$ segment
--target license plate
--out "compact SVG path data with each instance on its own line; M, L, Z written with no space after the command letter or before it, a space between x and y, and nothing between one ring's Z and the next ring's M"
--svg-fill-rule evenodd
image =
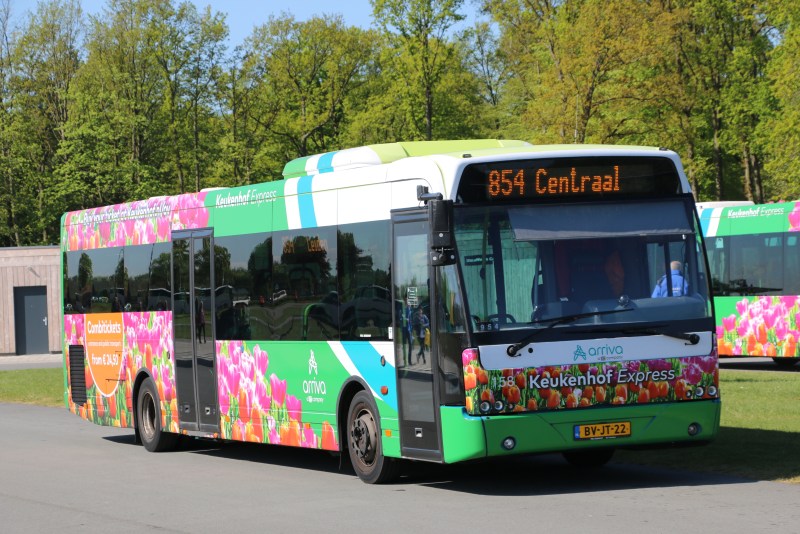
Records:
M586 440L601 439L621 437L626 437L631 435L631 423L627 421L621 422L604 423L596 424L574 425L574 438L577 440Z

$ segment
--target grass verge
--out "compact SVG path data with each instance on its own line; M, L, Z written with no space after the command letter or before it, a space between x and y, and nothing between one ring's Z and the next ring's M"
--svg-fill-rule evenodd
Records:
M56 407L64 405L63 396L63 368L47 368L43 369L17 370L11 371L0 371L0 402L19 403Z
M705 447L641 451L619 451L615 457L618 461L738 476L762 480L800 484L800 463L795 455L800 438L800 374L761 371L721 370L720 379L722 402L721 428L715 441Z

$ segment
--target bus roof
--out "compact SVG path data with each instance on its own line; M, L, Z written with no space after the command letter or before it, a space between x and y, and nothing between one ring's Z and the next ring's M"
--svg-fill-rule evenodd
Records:
M778 203L760 204L749 203L736 205L707 206L702 210L698 209L699 216L703 234L707 237L785 232L789 231L794 232L800 231L800 201L791 201Z
M754 201L744 200L738 201L719 201L697 202L696 207L697 211L699 212L705 209L709 209L729 207L743 206L750 205L754 205Z
M531 152L530 153L575 150L597 150L620 149L652 151L660 148L647 146L572 144L550 145L533 145L528 142L517 140L483 139L468 139L466 140L422 141L401 142L369 145L298 158L288 162L283 169L283 178L287 179L355 168L391 163L405 158L436 155L449 155L461 158L467 156L484 156Z
M514 140L481 139L472 139L468 140L418 141L389 143L369 145L297 158L288 162L285 166L282 174L284 178L292 178L360 167L385 164L409 157L424 156L468 151L505 148L515 150L525 147L533 147L528 142Z

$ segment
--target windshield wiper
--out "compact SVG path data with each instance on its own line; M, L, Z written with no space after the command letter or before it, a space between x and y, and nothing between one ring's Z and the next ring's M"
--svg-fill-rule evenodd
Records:
M547 327L539 330L532 331L516 343L509 345L506 351L509 356L514 357L518 356L517 352L542 332L550 329L560 324L567 324L583 318L612 314L635 310L632 308L622 308L620 309L608 310L589 312L574 314L553 318L535 320L530 324L550 322Z
M659 330L664 325L658 325L654 327L630 328L619 330L623 333L627 334L638 333L652 335L661 335L681 340L687 341L686 345L697 345L700 340L700 336L695 333L670 332Z

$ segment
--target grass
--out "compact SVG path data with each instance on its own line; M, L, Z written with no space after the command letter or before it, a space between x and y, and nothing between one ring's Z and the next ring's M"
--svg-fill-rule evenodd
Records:
M705 447L634 451L619 451L614 461L738 476L754 479L800 484L800 465L797 446L800 441L800 373L783 373L759 371L722 370L720 376L723 407L720 430L716 440ZM0 402L35 404L43 406L63 406L63 371L57 368L14 371L0 371Z
M619 451L615 461L661 466L672 468L739 476L755 479L800 484L800 465L797 446L800 441L800 373L783 373L760 371L721 370L720 383L723 404L720 430L716 440L705 447L641 451Z
M63 370L59 368L47 368L45 369L38 369L7 371L0 371L0 402L31 404L53 407L64 406L63 393Z

